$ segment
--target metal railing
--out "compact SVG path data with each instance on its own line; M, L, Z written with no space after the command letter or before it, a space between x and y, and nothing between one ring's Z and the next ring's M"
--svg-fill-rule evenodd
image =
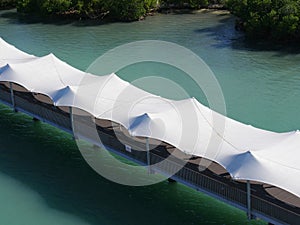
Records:
M2 85L0 85L0 101L2 101L2 102L11 106L12 106L11 97L9 90L8 90Z
M236 188L232 185L227 184L204 174L186 167L182 167L174 176L174 177L187 183L191 184L197 188L201 189L218 196L221 198L229 201L240 206L245 209L247 208L247 195L246 191ZM300 220L300 215L294 212L284 208L271 202L261 198L255 195L251 195L252 213L275 219L275 220L290 224L299 224ZM164 159L164 163L158 165L165 165L162 167L156 167L156 165L152 165L152 167L158 169L159 171L171 174L181 166L174 162L165 159L155 154L151 154L151 163L159 162Z
M152 165L153 169L157 169L161 171L171 175L174 171L178 170L178 172L174 174L174 177L184 181L200 189L210 192L223 198L234 202L242 206L242 207L246 207L247 202L246 197L246 192L242 190L236 188L212 177L207 176L199 171L196 171L186 167L182 167L182 165L177 163L170 160L167 160L162 157L155 154L151 154L151 163L159 162L164 160L164 163L159 164L158 168L156 164ZM179 171L178 168L182 168Z
M41 119L46 122L50 122L56 125L65 129L66 130L72 130L72 127L69 115L56 107L55 106L44 103L40 103L36 100L35 100L33 96L31 97L31 93L16 93L14 97L15 99L15 108L20 111L25 111L37 116Z

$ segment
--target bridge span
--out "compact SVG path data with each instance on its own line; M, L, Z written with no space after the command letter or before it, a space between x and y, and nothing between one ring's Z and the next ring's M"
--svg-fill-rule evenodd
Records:
M261 218L273 224L299 224L300 220L300 207L283 202L273 196L271 192L267 192L268 188L275 188L258 182L252 183L234 181L224 168L212 162L205 171L199 171L198 163L201 157L196 157L184 158L180 157L180 153L174 155L174 151L178 151L175 147L163 142L157 146L151 147L149 152L145 151L147 146L145 138L138 139L131 137L120 125L110 121L102 120L98 120L96 126L101 142L97 139L92 141L90 137L80 136L101 148L104 145L108 149L117 154L142 165L150 165L151 170L162 174L169 175L178 170L171 178L190 187L202 192L240 209L248 213L249 219L257 218ZM13 90L0 83L0 102L10 107L17 112L22 112L36 119L52 125L73 135L72 124L72 118L71 114L55 106L39 101L32 93ZM81 116L82 125L86 127L86 131L95 129L94 121L91 116ZM163 165L158 163L164 160ZM181 167L184 162L185 166ZM150 146L152 142L150 139Z

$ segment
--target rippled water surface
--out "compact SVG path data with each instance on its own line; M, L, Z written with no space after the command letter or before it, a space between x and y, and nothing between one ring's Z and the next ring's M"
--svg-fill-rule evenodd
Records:
M71 137L67 134L45 124L35 123L27 116L13 113L8 108L0 106L0 224L6 225L85 224L139 225L154 224L190 225L195 224L240 224L247 223L245 214L179 184L169 184L165 182L148 187L127 187L109 182L92 171L84 161ZM149 17L144 21L132 23L116 23L97 25L84 22L70 22L66 21L57 23L28 21L19 20L13 11L2 11L0 15L0 36L24 51L40 56L52 52L60 58L79 69L86 70L95 59L107 51L124 43L141 40L162 40L177 43L191 50L201 57L210 67L218 80L223 91L229 116L245 123L271 130L280 132L299 129L300 93L300 56L296 49L282 49L271 46L255 46L245 43L241 35L234 30L234 18L226 14L198 13L194 14L160 15ZM164 71L162 75L174 80L186 89L188 93L206 104L204 95L181 77L179 72L162 66L153 66L149 64L147 68L152 68L152 72ZM146 72L145 66L138 65L129 67L117 73L123 78L129 81L136 80ZM251 224L262 223L254 220ZM162 92L167 98L169 93ZM154 91L159 93L159 89Z

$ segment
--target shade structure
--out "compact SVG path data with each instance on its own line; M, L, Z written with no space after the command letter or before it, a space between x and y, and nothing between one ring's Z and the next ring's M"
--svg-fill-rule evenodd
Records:
M1 53L2 67L0 64L0 81L7 82L13 82L22 86L31 92L43 94L52 99L54 105L62 107L75 107L87 112L96 118L112 121L123 125L131 136L148 137L168 143L186 154L202 157L219 164L229 172L233 179L256 181L273 185L300 197L300 182L296 182L300 174L300 165L297 161L300 157L300 133L296 131L278 133L256 128L239 122L213 111L193 98L176 101L157 96L140 89L121 79L115 74L100 76L85 73L76 69L61 61L52 54L38 58L31 58L22 62L14 62L13 48L7 47L13 50L7 54ZM16 51L15 59L26 58L22 53Z
M72 85L68 86L58 91L54 100L57 106L70 106L80 108L90 113L96 117L100 114L104 116L105 112L109 112L110 110L114 108L115 102L118 101L118 96L121 95L123 90L130 85L129 83L124 81L119 78L114 74L107 75L103 76L96 76L88 74L81 80L81 84L76 86ZM140 91L144 93L148 94L150 93ZM128 99L125 101L128 102Z
M43 94L37 93L33 93L34 98L40 101L41 102L48 104L53 105L53 103L52 99L47 96Z
M288 192L277 187L271 186L266 184L262 186L264 187L266 192L267 192L274 197L293 206L300 208L300 198L295 197L295 196Z
M5 87L10 88L11 86L14 91L24 92L28 92L28 90L20 85L16 84L17 83L12 83L4 81L5 82L0 82L1 85L2 83Z
M35 56L28 54L16 48L12 45L11 45L6 42L0 37L0 67L4 66L5 65L10 62L18 63L19 62L24 62L35 58Z
M48 96L52 99L61 91L69 85L78 85L85 74L85 73L74 68L63 62L57 58L52 54L43 57L39 57L29 60L25 62L11 62L0 68L1 74L0 81L5 82L11 82L16 83L24 87L31 92L40 93Z

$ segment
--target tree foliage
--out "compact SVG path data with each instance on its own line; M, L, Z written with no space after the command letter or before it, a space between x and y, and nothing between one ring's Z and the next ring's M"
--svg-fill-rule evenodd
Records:
M126 21L136 20L143 16L148 11L156 5L156 1L152 0L18 0L17 8L19 12L26 13L33 13L38 14L42 16L54 15L69 14L80 16L82 18L86 17L93 18L103 17L105 15L109 15L111 18Z
M16 6L16 0L0 0L0 9L8 9L12 8Z
M136 20L140 18L141 16L145 15L146 11L144 4L144 1L140 0L113 0L109 2L108 3L108 8L111 14L114 18L117 18L123 21L127 21Z
M230 11L235 15L241 19L240 23L240 28L244 29L247 35L251 37L260 38L266 38L279 40L283 40L300 39L300 1L296 0L228 0L227 5Z
M218 2L223 0L13 0L17 2L17 8L19 12L32 14L33 13L38 14L42 16L57 15L74 15L78 16L82 18L86 17L91 18L97 18L107 16L111 18L124 21L128 21L137 20L142 17L148 12L160 5L166 5L168 6L173 5L177 7L186 7L195 9L201 7L206 6L211 2Z

